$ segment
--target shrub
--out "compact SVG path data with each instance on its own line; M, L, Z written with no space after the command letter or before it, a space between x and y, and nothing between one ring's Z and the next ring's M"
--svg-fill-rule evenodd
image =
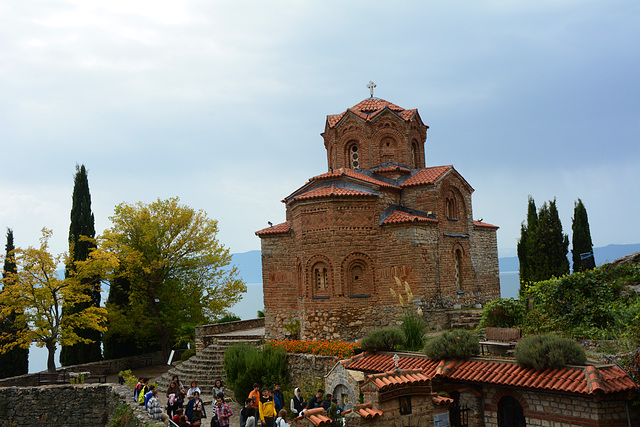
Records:
M464 330L444 331L440 336L429 341L426 345L424 351L429 358L434 359L467 359L473 355L479 353L480 349L478 338L476 334L470 331Z
M401 326L400 326L405 338L405 347L409 350L421 350L424 346L424 334L426 326L422 317L418 314L408 312L403 316Z
M112 416L110 425L113 427L136 427L138 423L137 419L131 408L126 403L122 402L118 402L115 407L114 415Z
M523 302L511 298L506 299L499 299L489 302L483 309L481 321L479 325L480 328L493 327L501 327L506 328L517 327L523 324L526 314L526 308Z
M401 330L397 328L384 328L386 329L371 330L362 340L360 344L361 348L368 352L373 353L380 351L393 351L399 346L401 346L405 344L404 336Z
M281 382L285 389L288 382L288 371L286 361L286 353L280 348L267 344L261 349L254 346L241 343L228 348L225 352L224 366L227 382L237 398L240 401L248 395L252 389L252 384L256 382L263 386L271 387L277 381Z
M518 365L524 368L531 368L540 371L550 368L559 368L568 365L584 365L586 362L586 356L583 348L575 341L552 333L553 334L533 335L524 338L516 345L515 356Z
M228 314L214 322L218 324L231 322L243 320L240 317L233 315Z
M196 354L196 349L194 348L190 348L182 353L181 358L182 361L186 361L187 360Z

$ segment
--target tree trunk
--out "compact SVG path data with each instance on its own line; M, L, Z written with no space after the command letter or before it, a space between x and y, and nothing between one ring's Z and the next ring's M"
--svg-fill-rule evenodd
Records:
M47 342L46 347L48 351L47 368L48 372L56 372L55 359L55 355L56 347L55 343L48 343Z

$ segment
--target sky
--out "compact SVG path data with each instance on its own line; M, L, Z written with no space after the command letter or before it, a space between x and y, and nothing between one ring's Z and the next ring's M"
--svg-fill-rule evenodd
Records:
M53 229L52 252L66 251L75 165L86 165L98 233L110 226L109 217L118 203L150 202L176 196L184 203L219 221L219 241L237 253L261 248L254 231L285 220L285 207L281 200L314 176L328 171L322 137L327 114L337 114L369 97L368 80L377 83L374 95L406 108L416 108L429 129L426 147L427 166L452 164L474 188L473 217L499 226L498 241L501 256L514 256L521 223L525 218L528 194L539 204L556 198L565 233L570 234L574 202L580 197L587 208L594 246L639 243L640 229L636 220L640 199L640 1L332 1L191 1L136 0L0 1L0 229L13 228L16 247L37 246L42 226Z

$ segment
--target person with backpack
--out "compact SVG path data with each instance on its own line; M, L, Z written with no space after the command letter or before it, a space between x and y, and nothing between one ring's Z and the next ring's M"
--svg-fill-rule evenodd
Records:
M139 391L136 399L139 405L144 405L145 401L144 399L144 395L149 391L149 385L148 387L149 379L150 378L145 377L144 379L143 377L142 385Z

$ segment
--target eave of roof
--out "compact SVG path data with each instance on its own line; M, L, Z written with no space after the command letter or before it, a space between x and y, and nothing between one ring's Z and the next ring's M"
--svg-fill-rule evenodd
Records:
M398 369L422 369L422 373L430 379L438 377L469 382L486 383L581 394L611 393L634 390L636 385L621 369L614 365L597 366L569 366L561 368L538 371L528 368L521 368L516 363L509 361L491 361L479 359L463 360L442 360L438 361L418 356L401 356L398 362ZM345 369L356 370L368 372L384 372L394 369L395 365L391 354L376 354L372 355L364 353L340 362Z
M310 191L297 195L287 201L289 203L295 201L321 198L336 197L377 197L377 193L361 191L337 187L334 185L330 185L330 186L311 189Z
M499 229L500 227L495 225L474 220L473 223L475 226L480 227L486 228Z
M388 111L404 121L409 121L418 116L417 109L405 109L383 99L371 97L362 101L341 113L327 116L326 128L335 128L347 115L351 114L366 122L371 121L382 114L384 111ZM427 128L429 127L424 125L420 119L420 123Z
M267 236L281 234L285 234L289 232L291 228L291 225L289 221L265 228L255 232L255 235L262 237L263 236Z

